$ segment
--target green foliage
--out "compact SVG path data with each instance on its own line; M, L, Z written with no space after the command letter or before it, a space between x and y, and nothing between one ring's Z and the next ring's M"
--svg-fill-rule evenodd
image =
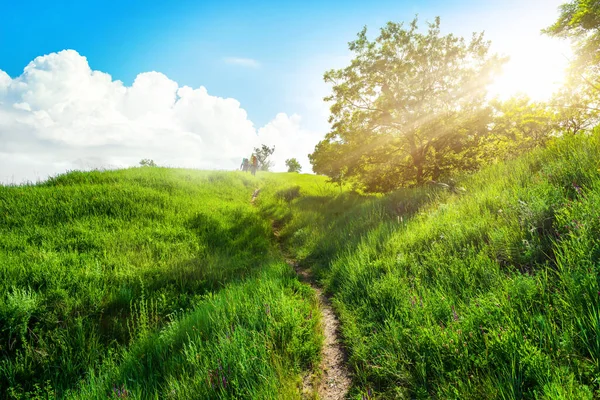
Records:
M554 94L550 104L555 111L555 122L560 132L567 135L571 135L588 132L596 125L600 122L600 110L595 107L599 93L596 89L577 79L572 79L570 83Z
M563 128L569 133L576 133L585 130L598 123L599 116L598 99L600 92L600 57L600 3L595 0L574 0L561 6L559 18L553 25L542 31L551 36L571 39L574 49L575 57L571 62L567 84L560 92L556 94L552 102L557 109L560 116Z
M543 31L543 32L552 36L572 39L575 45L577 59L575 61L573 66L580 71L586 70L597 76L600 71L598 68L598 51L600 48L600 5L597 0L573 0L562 5L560 9L560 15L558 19L554 24Z
M492 111L485 105L486 88L505 60L489 53L489 44L481 34L475 34L468 42L458 36L441 34L439 17L428 25L427 33L419 33L416 19L406 28L400 23L389 22L374 41L368 40L365 28L349 46L356 56L347 68L327 71L324 81L333 84L333 94L325 100L333 101L330 120L333 129L318 146L310 157L314 172L327 175L338 183L350 177L365 190L373 192L386 192L401 186L423 183L430 179L436 180L456 170L469 170L477 167L477 160L471 153L487 130Z
M270 167L273 165L271 161L269 161L269 157L273 154L275 150L275 145L271 148L264 144L260 147L255 147L254 152L257 158L259 170L264 171L269 171Z
M494 116L491 130L485 145L483 145L485 157L493 160L516 156L530 151L538 147L544 147L552 137L558 134L558 125L555 118L555 114L550 106L542 102L534 102L525 96L518 96L504 101L495 100L490 103L494 110Z
M300 164L295 157L290 159L287 159L285 162L286 167L288 167L288 172L301 172L302 168Z
M139 164L142 166L146 166L155 167L157 166L153 160L149 159L142 159Z
M156 167L113 171L75 172L55 177L40 185L0 187L0 398L110 398L114 389L126 390L131 398L189 398L203 392L202 398L272 398L298 392L294 388L298 373L318 363L320 339L315 298L307 287L298 283L273 246L271 226L250 203L250 197L260 181L246 174L176 170ZM230 385L211 387L206 379L218 366L219 359L231 366ZM234 343L227 342L227 329L236 329ZM269 305L271 312L265 315L265 304Z
M546 149L539 149L507 163L498 163L459 181L467 190L456 193L428 188L406 189L383 196L367 196L330 190L318 194L307 181L279 182L279 190L298 184L303 194L289 204L274 197L260 206L279 221L281 237L300 262L311 266L332 296L342 324L342 334L354 372L352 396L359 398L370 390L376 398L545 399L589 399L599 397L600 355L600 186L600 130L589 136L573 136L550 140Z

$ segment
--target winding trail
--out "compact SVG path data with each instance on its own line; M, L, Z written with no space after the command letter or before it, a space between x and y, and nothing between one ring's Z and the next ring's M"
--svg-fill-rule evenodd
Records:
M286 262L293 268L301 281L310 285L317 295L319 304L319 309L322 315L321 322L323 328L324 340L322 351L322 360L319 369L323 375L306 374L303 379L302 399L341 400L345 399L351 385L350 374L346 365L346 354L341 344L339 328L339 321L333 310L330 299L324 294L322 289L311 273L309 268L302 267L287 255L283 248L278 227L273 222L273 231L282 252L286 258ZM253 192L251 203L254 203L260 192L259 188Z

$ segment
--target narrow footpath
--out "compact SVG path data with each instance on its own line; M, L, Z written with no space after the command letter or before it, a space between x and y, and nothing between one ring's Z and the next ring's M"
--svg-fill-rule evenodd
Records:
M320 383L316 391L319 399L326 400L341 400L345 398L349 390L351 382L350 375L346 365L346 358L345 353L342 347L339 332L339 322L333 310L330 300L324 295L322 290L314 280L309 270L300 267L294 261L286 260L292 266L302 281L308 283L317 294L319 301L319 306L322 316L322 322L324 338L324 342L322 352L322 360L320 368L323 374L320 378ZM303 396L311 398L315 391L311 377L307 376L304 380Z
M296 272L300 280L310 285L317 295L319 302L319 308L322 316L321 321L323 329L324 341L322 352L322 360L319 369L323 374L315 377L309 374L303 378L302 399L341 400L345 399L351 384L350 374L346 365L346 355L341 343L339 328L339 321L333 310L330 300L324 294L322 289L316 281L308 268L300 267L296 261L291 259L286 254L286 261ZM277 227L273 224L273 231L284 254ZM256 189L252 196L251 202L253 205L261 190Z

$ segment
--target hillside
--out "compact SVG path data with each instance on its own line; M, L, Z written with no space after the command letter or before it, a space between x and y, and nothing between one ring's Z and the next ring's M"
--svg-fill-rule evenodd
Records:
M259 180L240 173L215 173L155 168L138 168L130 170L65 174L38 186L0 187L0 398L28 398L33 396L67 398L193 398L269 398L297 396L298 374L318 361L321 338L314 294L298 281L274 244L270 225L249 202Z
M304 374L318 369L323 338L317 297L284 260L291 257L320 282L338 314L352 380L350 398L565 399L598 397L600 369L599 255L600 248L600 133L591 136L569 137L513 161L491 166L474 175L459 177L456 191L435 186L400 190L388 195L363 195L326 183L323 177L298 174L215 173L147 167L116 171L65 174L37 186L0 187L0 393L3 398L44 398L299 398ZM257 186L262 190L253 203L249 202Z
M459 179L465 190L408 189L385 196L361 196L348 192L337 196L303 195L303 184L289 185L287 191L301 194L287 205L278 207L267 200L261 206L279 219L282 240L301 263L311 267L332 297L342 323L342 336L348 350L348 362L354 373L352 394L357 398L554 399L597 398L600 394L600 305L600 133L590 135L555 140L548 148Z

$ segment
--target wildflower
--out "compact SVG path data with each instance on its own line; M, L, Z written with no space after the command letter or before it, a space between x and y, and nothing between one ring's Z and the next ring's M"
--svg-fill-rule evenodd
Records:
M270 308L269 304L265 303L265 309L266 315L270 315Z
M458 316L455 310L454 306L450 307L452 308L453 316L454 321L458 321Z
M572 185L574 189L575 189L578 194L581 194L582 192L582 188L579 186L574 182L573 181Z
M128 392L124 385L122 385L119 387L118 387L113 384L113 393L117 398L122 399L123 399L128 397Z

